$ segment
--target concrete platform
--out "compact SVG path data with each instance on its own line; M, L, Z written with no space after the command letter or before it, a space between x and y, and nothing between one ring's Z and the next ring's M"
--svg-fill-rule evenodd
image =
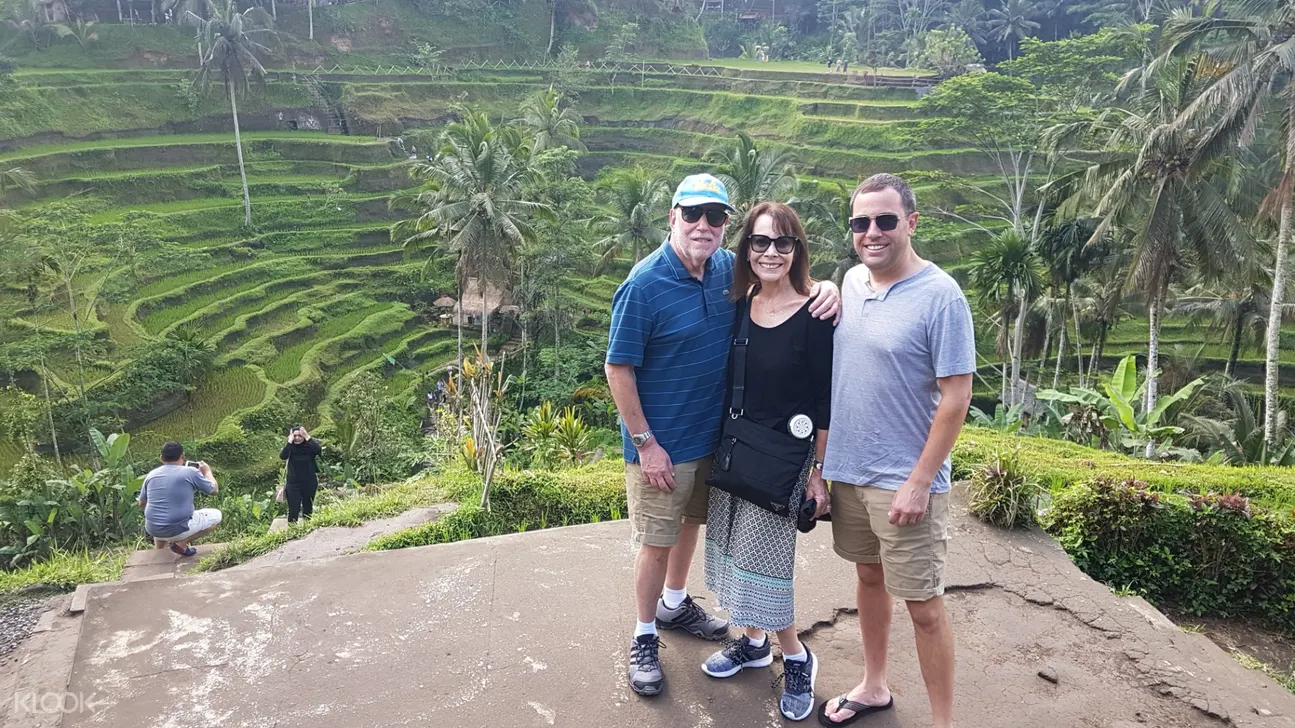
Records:
M624 676L631 617L632 554L624 521L382 553L367 553L173 579L106 585L91 591L68 691L97 697L92 708L64 715L61 725L184 728L405 726L643 726L717 728L783 725L771 682L779 669L749 671L727 680L708 679L697 667L718 645L667 632L662 656L669 681L664 695L648 701L630 693ZM1119 598L1078 571L1052 541L1037 534L1007 534L989 529L955 512L949 605L957 641L959 726L982 728L1295 726L1295 697L1257 672L1244 669L1203 636L1184 633L1140 599ZM830 550L830 530L822 527L800 541L797 608L808 645L820 655L819 697L844 692L862 677L851 568ZM929 726L929 709L916 664L910 621L898 604L892 637L890 678L898 709L861 723L868 727ZM694 570L693 591L703 596L700 564ZM1044 669L1056 674L1056 684L1037 676Z
M201 559L223 548L225 543L202 543L193 545L197 552L194 556L180 556L168 549L153 549L139 550L132 552L123 568L121 581L135 581L166 576L177 576L185 574L192 570Z

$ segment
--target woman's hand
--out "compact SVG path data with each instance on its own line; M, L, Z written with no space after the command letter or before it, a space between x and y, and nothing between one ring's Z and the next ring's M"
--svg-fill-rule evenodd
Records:
M814 468L811 472L809 480L807 484L807 495L816 501L817 507L814 516L815 519L819 518L826 514L830 511L830 498L828 494L826 484L822 476L821 470Z

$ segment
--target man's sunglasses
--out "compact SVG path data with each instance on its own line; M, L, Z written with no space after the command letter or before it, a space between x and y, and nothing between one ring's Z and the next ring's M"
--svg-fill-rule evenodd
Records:
M772 244L779 254L788 254L793 252L798 239L792 236L781 236L774 238L763 235L753 234L748 237L748 243L751 249L757 253L765 253Z
M851 231L860 234L867 233L872 223L875 222L879 230L888 232L895 230L899 223L900 218L897 214L881 214L874 218L867 216L859 216L851 218L849 222Z
M726 209L715 207L691 206L680 206L680 212L685 222L690 223L696 223L704 215L708 224L712 227L720 227L726 224L729 218L729 214Z

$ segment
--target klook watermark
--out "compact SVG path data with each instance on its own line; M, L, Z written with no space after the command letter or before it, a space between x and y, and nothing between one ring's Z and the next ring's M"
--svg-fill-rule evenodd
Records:
M69 692L44 692L29 691L13 693L11 716L17 717L41 715L66 714L87 712L93 713L111 704L106 698L101 698L95 693L88 694Z

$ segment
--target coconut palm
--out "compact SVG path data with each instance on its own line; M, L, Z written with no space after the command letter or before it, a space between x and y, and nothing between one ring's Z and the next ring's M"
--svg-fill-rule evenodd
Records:
M1194 17L1187 11L1176 12L1165 25L1159 62L1169 64L1202 51L1213 75L1209 86L1182 112L1180 122L1184 125L1212 122L1200 142L1203 148L1213 151L1252 141L1257 123L1270 113L1276 126L1284 131L1281 180L1269 195L1267 206L1279 214L1272 278L1273 286L1268 319L1266 348L1264 433L1266 442L1275 445L1281 319L1283 315L1295 203L1295 25L1295 5L1287 0L1250 0L1239 5L1235 18L1223 14L1232 5L1212 4L1204 17Z
M1073 214L1079 201L1096 201L1095 217L1100 220L1094 240L1119 232L1128 242L1132 255L1127 286L1141 290L1148 311L1149 327L1147 364L1146 411L1150 411L1156 402L1160 322L1170 284L1191 270L1208 280L1238 259L1252 245L1246 229L1208 173L1211 162L1210 150L1203 149L1194 130L1174 124L1181 113L1191 105L1205 81L1197 60L1179 59L1172 63L1158 63L1128 73L1118 89L1126 104L1108 109L1093 119L1056 127L1046 135L1054 146L1077 132L1102 151L1094 162L1061 178L1051 189L1076 192L1060 208Z
M949 7L946 24L950 28L961 28L969 35L977 46L982 46L987 43L986 22L987 12L981 0L960 0Z
M786 201L799 185L795 175L796 159L790 152L774 149L761 149L746 133L738 133L734 147L713 149L705 155L706 160L717 164L716 175L726 186L731 203L735 210L734 219L730 224L730 230L740 230L750 209L760 202L769 200Z
M570 105L563 105L564 97L551 86L545 91L541 91L526 100L521 107L522 116L517 122L527 128L532 136L532 152L538 153L550 148L566 147L573 150L583 151L587 148L580 140L580 126L582 119Z
M1052 298L1056 299L1057 305L1048 307L1048 337L1052 333L1054 320L1058 325L1058 355L1054 372L1053 389L1058 386L1062 359L1065 355L1067 334L1067 318L1074 320L1077 332L1079 319L1073 304L1073 288L1076 282L1107 256L1107 241L1098 241L1094 245L1089 244L1097 223L1089 218L1071 218L1046 229L1038 238L1037 251L1048 272ZM1081 360L1079 367L1080 386L1084 386L1084 373ZM1076 335L1075 352L1081 352L1081 343Z
M635 263L642 259L645 250L660 243L667 234L667 213L670 193L666 182L639 167L629 170L621 170L611 175L607 185L609 199L604 212L591 219L591 227L602 236L593 244L600 257L595 272L600 275L625 250L631 251Z
M481 343L483 357L487 349L488 335L487 291L489 284L504 285L517 247L535 236L528 219L532 213L547 210L546 205L523 199L522 188L530 171L513 153L501 129L493 129L484 134L479 145L474 147L463 144L464 140L489 125L483 114L468 114L464 122L452 125L442 135L443 148L432 162L414 166L413 175L425 182L425 188L412 200L422 211L420 215L405 222L397 231L406 233L405 244L435 243L456 257L456 275L460 291L466 290L469 277L477 278L482 298L482 320ZM460 296L460 319L464 309Z
M812 268L840 286L847 271L859 262L853 243L853 235L849 230L848 221L852 214L851 208L850 193L839 184L823 184L814 196L806 199L795 199L790 203L799 213L808 238L807 242L811 255Z
M1177 298L1174 308L1175 312L1188 317L1195 323L1205 323L1210 332L1221 335L1229 344L1229 353L1224 372L1227 377L1234 377L1236 364L1243 347L1252 344L1257 348L1265 338L1271 304L1272 284L1269 272L1252 260L1247 260L1237 267L1229 269L1222 278L1221 285L1196 285ZM1287 304L1283 310L1283 321L1295 320L1295 305Z
M989 10L986 24L988 35L999 42L1006 44L1009 54L1009 59L1014 58L1014 51L1020 40L1031 36L1040 29L1041 24L1031 19L1037 13L1034 4L1029 0L1003 0L1001 7Z
M1005 346L1010 362L1010 374L1005 360L1002 399L1009 407L1017 402L1017 384L1020 374L1024 323L1029 311L1030 303L1040 295L1044 288L1046 271L1044 265L1026 237L1014 230L1006 230L994 237L989 244L972 254L968 271L970 284L976 291L978 300L983 306L997 308L1004 335L1009 329L1009 323L1015 318L1014 329Z
M268 55L270 50L256 39L272 36L271 19L263 9L254 7L240 13L234 0L226 0L222 6L210 6L209 18L205 20L190 12L190 20L198 25L200 38L207 50L193 84L194 88L205 90L219 82L228 96L231 107L244 204L244 226L251 226L250 198L243 155L236 96L249 94L252 84L263 85L266 73L256 53Z

